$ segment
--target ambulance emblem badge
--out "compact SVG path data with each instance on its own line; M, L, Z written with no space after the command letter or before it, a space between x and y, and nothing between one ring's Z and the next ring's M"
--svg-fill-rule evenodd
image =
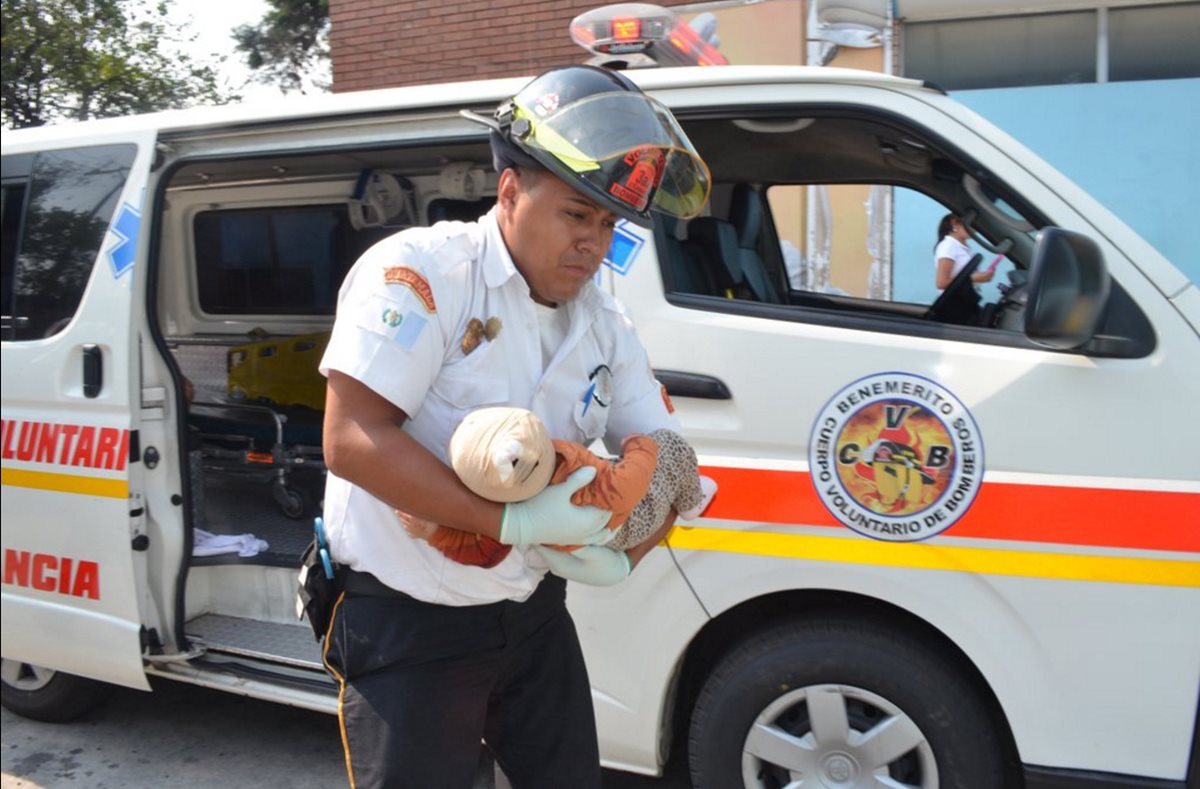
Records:
M980 489L984 468L983 445L979 429L968 409L952 392L936 382L910 373L891 372L872 375L845 386L822 409L814 425L809 448L810 474L821 501L839 522L860 534L880 540L903 542L923 540L944 532L967 512Z

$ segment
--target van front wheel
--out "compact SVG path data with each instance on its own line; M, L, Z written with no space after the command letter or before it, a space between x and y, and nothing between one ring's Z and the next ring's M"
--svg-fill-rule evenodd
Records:
M751 636L724 658L706 682L694 707L689 739L689 762L695 789L738 787L749 789L779 789L800 783L851 788L895 785L924 789L1003 789L1007 783L1006 733L1001 732L978 690L954 664L911 635L885 625L829 620L792 622Z
M0 663L0 700L5 708L24 717L47 722L64 722L77 718L103 701L111 687L106 684L4 657Z

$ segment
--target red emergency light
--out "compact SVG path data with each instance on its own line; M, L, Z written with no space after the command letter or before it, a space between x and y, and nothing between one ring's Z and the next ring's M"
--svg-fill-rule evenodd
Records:
M612 20L611 27L612 39L619 41L631 41L641 38L641 20L636 18L620 18Z

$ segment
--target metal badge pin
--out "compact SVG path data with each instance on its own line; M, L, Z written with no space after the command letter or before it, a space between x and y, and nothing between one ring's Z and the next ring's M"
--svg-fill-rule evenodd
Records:
M485 328L483 322L476 318L471 318L468 323L460 343L461 349L466 356L472 353L481 343L485 335Z
M472 353L484 340L493 341L499 334L503 325L500 318L494 316L487 319L486 323L477 318L473 318L469 320L460 343L461 349L466 356Z
M487 319L484 329L484 334L488 341L494 341L499 334L503 325L499 317L494 316Z

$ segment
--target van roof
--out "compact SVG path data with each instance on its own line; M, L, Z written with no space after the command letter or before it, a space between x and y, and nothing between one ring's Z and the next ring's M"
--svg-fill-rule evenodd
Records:
M473 106L491 104L515 93L532 78L526 77L434 84L311 96L282 96L276 100L209 106L79 122L67 122L4 132L4 149L33 149L54 141L97 135L107 136L152 131L169 134L214 130L284 120L298 120L327 116L344 116L436 106ZM731 66L702 68L637 69L624 72L647 91L675 88L779 83L866 84L908 89L931 88L920 81L853 69L798 66Z

